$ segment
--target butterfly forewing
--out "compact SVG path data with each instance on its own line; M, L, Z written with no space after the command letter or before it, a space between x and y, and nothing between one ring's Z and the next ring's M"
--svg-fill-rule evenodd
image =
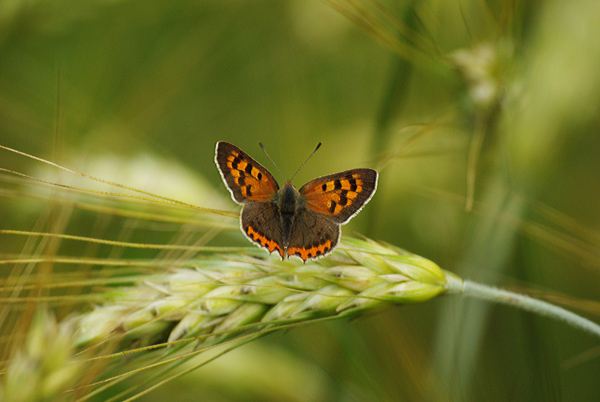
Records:
M346 223L349 220L368 202L376 190L377 182L377 173L375 170L363 168L365 169L355 169L320 177L311 181L303 186L299 191L305 202L306 207L329 217L334 222L338 224Z
M232 144L225 142L218 142L216 148L216 153L215 160L224 182L231 193L233 200L241 204L251 201L269 201L279 188L277 182L268 170L239 148Z

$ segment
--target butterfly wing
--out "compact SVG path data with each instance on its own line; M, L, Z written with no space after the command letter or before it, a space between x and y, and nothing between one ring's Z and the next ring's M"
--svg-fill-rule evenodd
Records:
M254 242L257 246L266 248L270 252L277 250L281 257L284 258L284 251L281 245L283 244L282 240L283 236L281 231L282 227L280 223L280 216L278 208L269 202L253 202L244 204L242 211L240 223L242 231L250 241Z
M304 200L306 207L311 210L315 211L328 217L334 222L338 224L343 224L349 221L371 198L376 190L378 174L375 170L363 168L365 169L354 169L317 178L304 185L299 191Z
M287 251L288 256L297 255L305 262L308 258L316 258L321 257L331 252L338 242L340 237L340 227L328 217L321 214L305 208L298 211L293 226Z
M222 178L230 192L234 201L241 204L251 201L269 201L279 188L277 182L269 171L242 150L234 145L226 142L217 142L215 161Z

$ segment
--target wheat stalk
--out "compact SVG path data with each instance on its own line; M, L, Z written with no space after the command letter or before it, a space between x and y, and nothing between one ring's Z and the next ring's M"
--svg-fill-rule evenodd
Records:
M105 291L102 304L89 311L73 316L60 325L34 325L29 333L33 339L69 339L68 343L60 341L61 349L68 344L73 350L67 349L62 355L88 348L98 356L91 360L107 357L107 350L131 351L136 346L141 353L163 347L169 354L195 340L193 347L200 351L238 337L267 333L275 329L324 317L341 317L371 310L383 304L421 302L446 291L446 275L437 265L426 259L396 248L367 240L346 239L330 257L302 264L297 262L239 254L217 254L186 263L187 267L166 267L164 273L139 277L131 286ZM36 364L30 364L31 370L22 370L22 361L38 361L38 353L27 346L11 360L6 372L7 385L2 392L5 401L31 401L48 399L47 387L32 387L33 395L17 396L7 382L20 384L14 379L51 378L67 369L72 378L51 388L54 398L67 397L67 386L82 382L78 375L82 357L74 364L67 358L59 359L51 368L35 373ZM57 347L48 344L36 350L49 350ZM53 335L58 331L61 337Z
M201 260L189 261L187 267L166 268L164 273L141 277L130 286L107 291L102 305L57 324L45 313L35 322L23 350L18 351L7 366L0 396L5 401L72 400L76 393L65 393L73 384L82 382L81 368L85 357L75 357L74 352L86 348L97 356L87 361L107 360L126 353L107 354L107 350L139 351L138 359L156 349L163 349L154 362L105 381L105 386L137 371L169 364L178 364L212 347L228 343L233 339L248 340L277 329L308 322L324 317L333 318L366 313L386 304L400 304L422 302L446 292L457 293L512 305L562 320L600 336L600 326L556 306L521 295L464 281L452 274L444 271L431 261L392 246L368 240L345 239L330 257L302 264L297 262L239 254L212 255ZM29 394L14 391L31 378L36 379L36 386L28 388ZM186 352L170 360L167 356L176 352Z
M330 258L299 264L294 261L283 261L273 258L262 258L239 254L217 255L200 260L188 262L189 268L173 268L164 273L141 278L136 285L118 290L119 298L111 297L107 303L75 319L77 346L90 345L117 332L128 334L135 331L137 338L155 339L159 331L165 341L171 342L202 333L226 333L252 323L261 324L254 327L263 328L325 316L343 316L388 303L405 303L425 301L443 292L446 288L446 275L438 266L429 260L389 246L366 240L344 239L343 243ZM222 336L203 339L204 344L220 341Z

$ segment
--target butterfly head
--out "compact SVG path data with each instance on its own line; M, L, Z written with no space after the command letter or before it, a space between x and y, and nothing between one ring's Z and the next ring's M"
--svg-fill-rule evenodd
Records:
M294 214L301 203L301 199L300 194L294 187L291 182L287 182L283 188L281 188L275 196L277 205L279 209L282 214Z

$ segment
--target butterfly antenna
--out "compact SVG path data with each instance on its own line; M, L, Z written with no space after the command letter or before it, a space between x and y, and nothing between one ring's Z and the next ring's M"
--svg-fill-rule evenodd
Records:
M300 170L308 161L320 147L322 144L323 143L319 142L316 147L313 151L300 167L299 167L290 180L290 182L292 181Z
M284 176L281 172L280 170L273 160L269 155L266 150L263 144L259 140L259 144L261 148L271 162L275 167L281 176L285 184L286 180Z

